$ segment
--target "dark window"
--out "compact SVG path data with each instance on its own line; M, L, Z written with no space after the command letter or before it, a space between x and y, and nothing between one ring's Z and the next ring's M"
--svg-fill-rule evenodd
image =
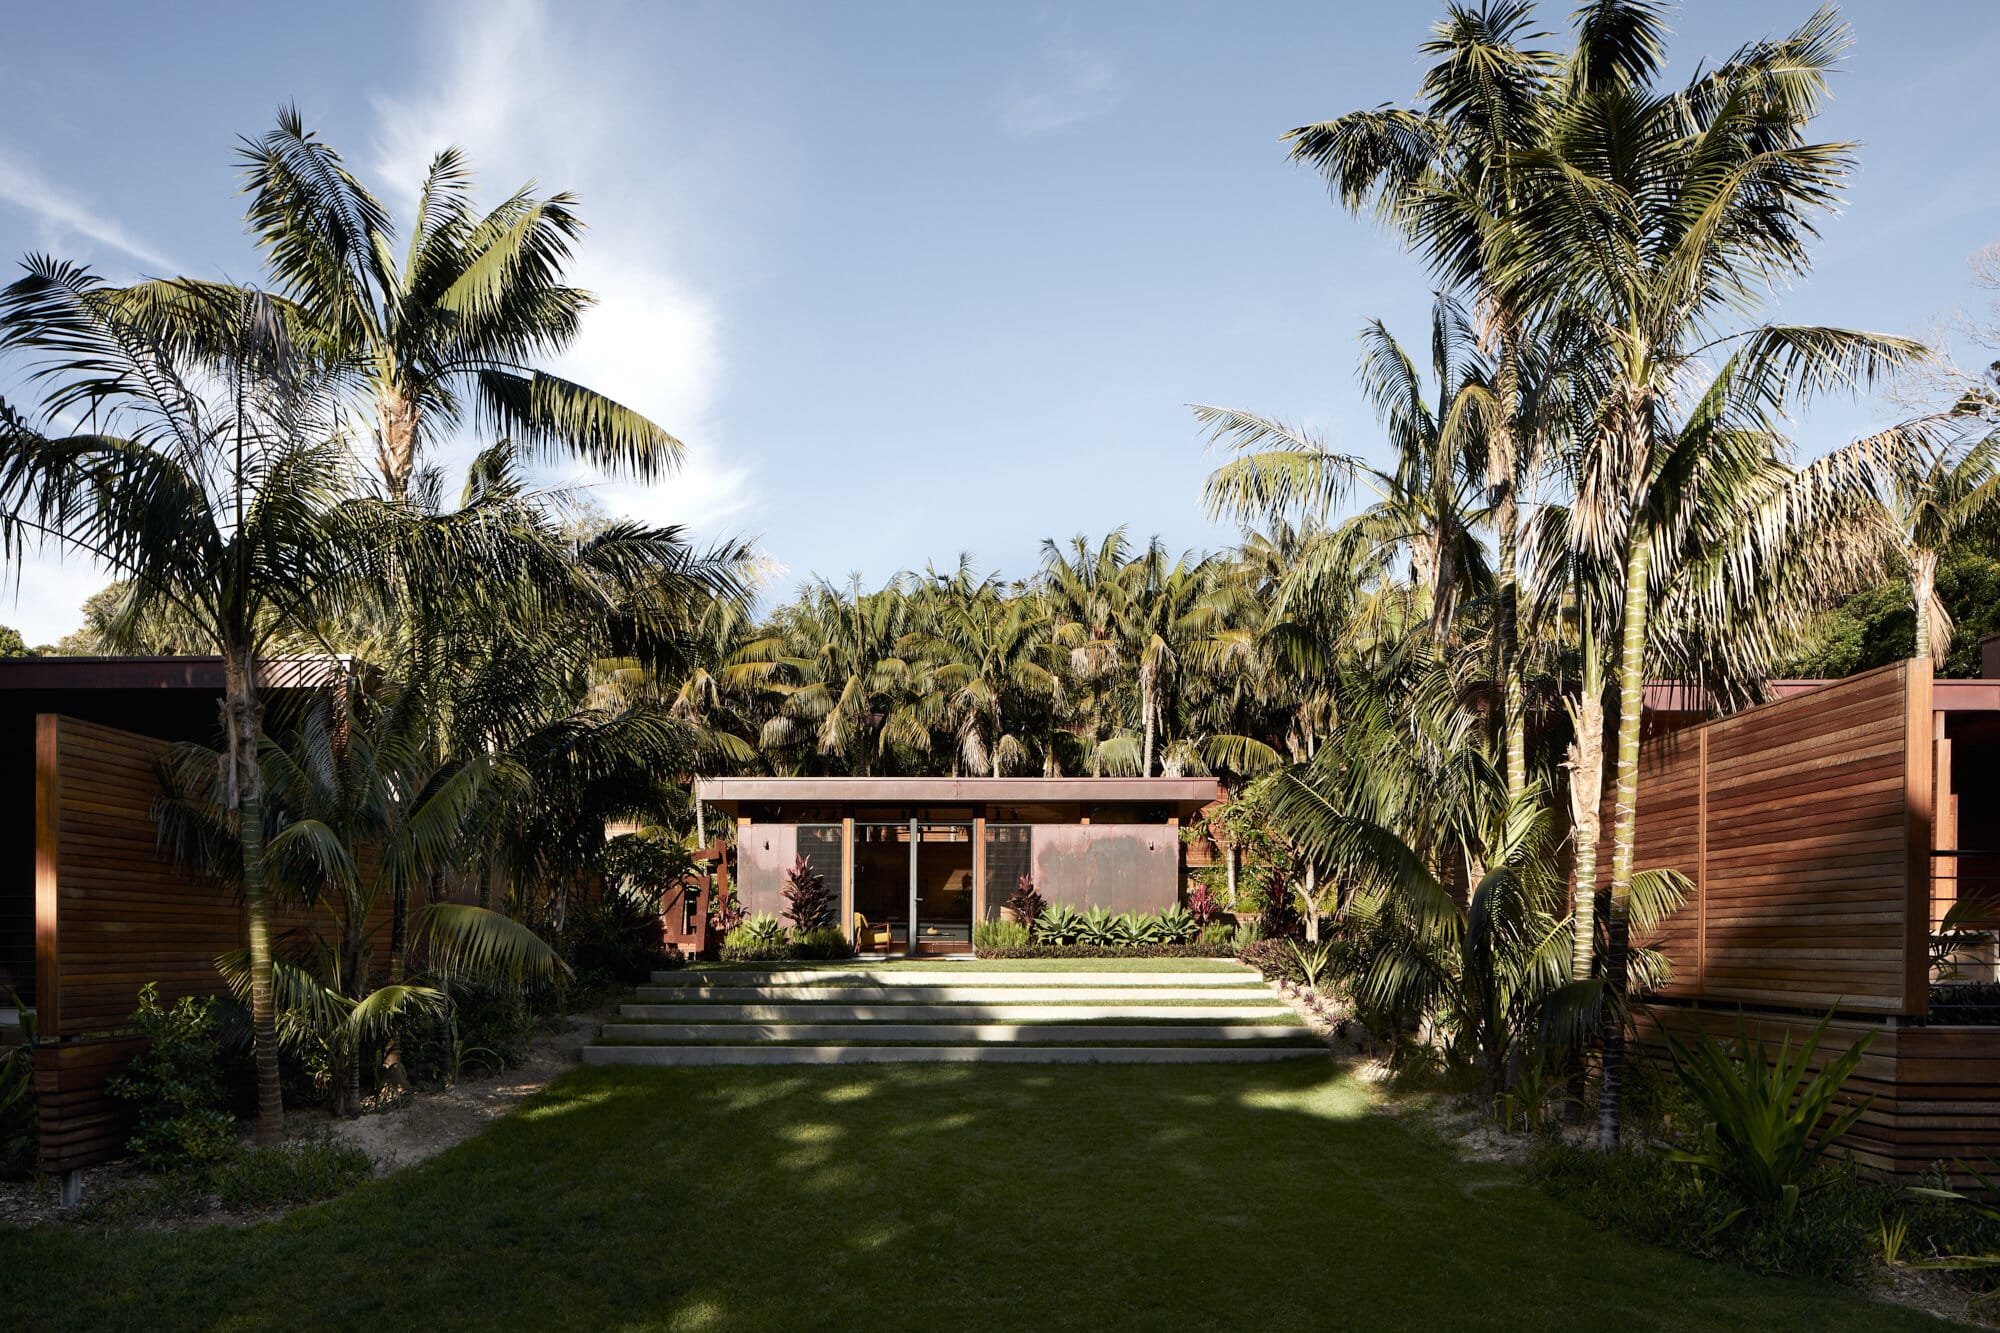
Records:
M1000 908L1014 892L1022 876L1030 874L1032 866L1032 826L1025 824L996 824L990 821L986 825L985 897L988 920L997 920Z

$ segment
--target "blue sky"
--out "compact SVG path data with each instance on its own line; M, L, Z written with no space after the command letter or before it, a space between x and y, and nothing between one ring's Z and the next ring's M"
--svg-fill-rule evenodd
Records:
M512 0L472 6L42 5L12 9L0 63L0 256L47 248L118 276L172 272L254 278L229 149L292 100L386 198L402 203L434 148L463 145L492 198L530 178L578 193L590 227L574 273L603 298L563 370L648 411L691 445L684 474L653 486L602 484L605 506L712 535L753 534L777 563L780 593L807 576L882 578L971 551L983 568L1026 574L1043 539L1125 525L1177 548L1219 546L1232 535L1202 518L1196 492L1211 462L1183 404L1217 402L1307 422L1353 452L1377 452L1353 374L1357 330L1373 316L1420 340L1430 296L1423 270L1366 223L1343 216L1277 146L1285 128L1412 94L1433 3L1100 3L1082 6L922 4L546 4ZM1955 307L1978 305L1965 260L2000 234L1992 129L1999 121L2000 5L1868 2L1844 7L1858 39L1821 132L1864 144L1848 207L1827 225L1814 277L1775 304L1784 317L1910 333ZM75 627L79 601L104 580L85 564L34 559L0 596L0 618L39 643ZM1675 71L1805 18L1808 3L1693 1L1678 15ZM1825 404L1797 423L1801 448L1822 450L1888 417L1884 404ZM1569 4L1550 4L1543 23L1565 27Z

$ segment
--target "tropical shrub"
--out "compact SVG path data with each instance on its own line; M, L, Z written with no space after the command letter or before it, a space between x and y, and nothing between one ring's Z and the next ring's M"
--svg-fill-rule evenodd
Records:
M1868 1107L1868 1099L1836 1110L1835 1101L1874 1035L1867 1034L1815 1073L1808 1068L1833 1016L1829 1013L1794 1053L1787 1031L1774 1058L1761 1038L1753 1042L1742 1025L1734 1043L1707 1036L1685 1045L1670 1036L1669 1049L1679 1079L1706 1117L1695 1144L1668 1155L1721 1185L1740 1201L1737 1210L1723 1219L1725 1227L1751 1211L1789 1219L1805 1193L1827 1182L1820 1169L1824 1151L1849 1131Z
M733 931L744 922L746 915L741 905L735 886L731 884L720 894L712 895L708 916L711 933L724 936Z
M1114 948L1126 943L1118 934L1117 919L1103 906L1092 906L1083 915L1076 926L1076 942L1101 948Z
M975 923L973 934L973 942L976 953L989 954L1002 950L1017 950L1030 947L1033 940L1033 933L1029 926L1016 921L995 920Z
M1186 908L1199 930L1204 930L1222 914L1225 908L1220 896L1203 883L1197 883L1188 893Z
M1530 1168L1531 1179L1546 1192L1570 1205L1598 1225L1706 1258L1734 1263L1758 1272L1794 1274L1853 1283L1870 1273L1881 1216L1895 1203L1893 1189L1860 1181L1849 1164L1820 1162L1808 1179L1804 1203L1787 1216L1775 1210L1752 1213L1732 1190L1653 1150L1626 1146L1608 1152L1553 1139L1540 1146Z
M365 1151L326 1135L294 1139L273 1147L248 1150L213 1174L213 1190L217 1203L228 1211L248 1211L308 1203L338 1195L367 1177L373 1167Z
M808 930L792 932L791 940L794 956L800 959L817 960L849 958L853 956L853 948L843 932L837 926L825 925Z
M18 995L9 995L21 1016L20 1043L0 1050L0 1179L23 1179L32 1175L36 1167L39 1126L33 1080L33 1049L36 1036L35 1018L32 1012L20 1007Z
M725 935L721 949L722 961L748 962L785 960L795 956L795 951L784 930L775 917L761 913L746 917L741 924Z
M1162 910L1156 917L1161 943L1185 943L1193 941L1199 933L1201 924L1187 907L1175 903Z
M413 1084L434 1088L450 1085L470 1067L493 1071L518 1066L525 1057L536 1025L527 996L518 986L457 976L443 986L447 1002L438 1009L410 1008L396 1018L395 1033L401 1063Z
M1212 920L1201 927L1195 942L1201 946L1223 949L1233 952L1235 948L1236 928L1233 923L1221 920Z
M1088 946L1079 944L1058 945L1034 943L1021 947L980 948L981 956L994 959L1108 959L1233 958L1235 952L1227 946L1206 946L1198 944L1152 944L1129 948Z
M157 1170L214 1164L225 1159L235 1150L235 1121L225 1108L229 1099L220 1077L222 1050L214 1019L212 997L183 997L171 1006L160 1004L155 982L143 985L131 1024L150 1044L106 1084L108 1093L132 1108L136 1127L125 1145L148 1167Z
M1043 945L1064 945L1079 943L1085 918L1073 905L1058 903L1047 908L1038 918L1033 929L1035 943Z
M1024 874L1019 877L1016 888L1004 905L1006 910L1012 913L1016 922L1031 930L1046 909L1046 904L1037 890L1033 878Z
M1290 940L1279 938L1257 938L1237 946L1236 955L1241 961L1257 968L1269 980L1286 979L1302 985L1306 983L1306 977Z
M800 856L788 873L783 895L786 904L784 915L795 935L835 928L835 904L827 889L825 876L816 871L808 858Z

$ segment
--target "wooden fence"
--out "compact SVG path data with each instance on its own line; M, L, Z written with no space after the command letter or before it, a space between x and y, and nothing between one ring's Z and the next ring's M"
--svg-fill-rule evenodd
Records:
M54 714L37 717L35 891L38 1047L35 1062L43 1169L53 1171L88 1165L115 1156L124 1136L123 1118L102 1087L137 1047L129 1037L112 1036L133 1014L141 986L156 982L162 1000L221 993L215 958L246 943L238 895L177 869L160 850L154 809L163 741ZM314 915L299 907L273 910L273 936L306 927ZM385 957L390 906L384 895L369 926L377 957Z
M1933 684L1928 662L1904 662L1681 731L1649 737L1642 752L1636 865L1681 870L1693 881L1692 893L1652 939L1673 961L1673 981L1641 1017L1641 1035L1657 1054L1669 1034L1801 1041L1831 1012L1817 1065L1864 1039L1870 1042L1846 1093L1867 1106L1843 1150L1876 1174L1910 1177L1937 1163L2000 1156L2000 1027L1928 1025L1928 955L1934 798L1941 747L1933 720ZM1611 806L1606 802L1599 864L1608 880Z
M1648 741L1641 752L1636 867L1679 870L1692 881L1692 892L1655 937L1675 963L1670 998L1916 1016L1925 1013L1932 770L1931 677L1925 664L1905 662ZM1605 801L1599 882L1609 882L1613 804Z

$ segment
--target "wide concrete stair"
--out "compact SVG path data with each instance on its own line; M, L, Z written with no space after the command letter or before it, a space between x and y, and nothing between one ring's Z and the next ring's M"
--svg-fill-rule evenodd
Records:
M942 962L928 965L729 968L657 973L583 1051L584 1063L610 1065L786 1065L902 1062L1165 1063L1265 1061L1326 1055L1326 1048L1254 970L1225 962L1203 970L1050 971L990 963Z

